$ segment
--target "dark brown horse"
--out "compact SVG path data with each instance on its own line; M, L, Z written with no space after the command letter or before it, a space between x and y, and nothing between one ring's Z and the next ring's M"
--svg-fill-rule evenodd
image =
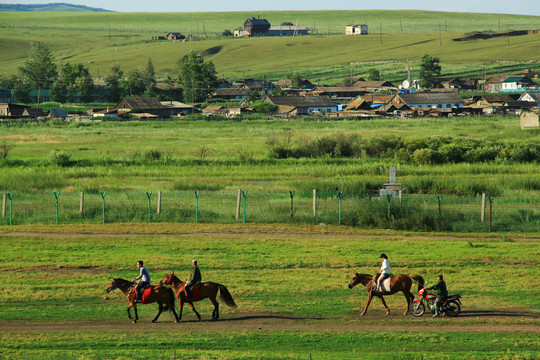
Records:
M157 302L159 306L159 311L155 318L151 321L155 323L163 311L172 311L175 317L175 322L178 323L179 319L175 309L175 296L173 292L170 288L163 286L151 286L150 296L145 303L150 303ZM119 289L125 294L129 302L129 305L127 309L128 317L133 323L137 323L138 317L137 307L135 302L136 296L135 289L136 283L131 281L117 278L114 278L110 285L107 287L106 291L109 292ZM131 317L130 308L134 308L135 318Z
M379 297L387 311L385 315L390 315L390 311L382 295L392 295L398 292L403 292L407 301L407 307L404 315L408 315L410 304L414 299L414 295L410 292L413 281L418 282L418 291L424 286L424 279L418 275L406 275L402 274L396 275L391 278L390 286L391 292L374 293L372 290L373 284L373 276L368 274L361 274L355 273L348 285L349 289L351 289L355 286L360 283L365 286L368 296L367 303L361 315L365 315L373 296Z
M196 310L193 304L194 301L200 301L208 297L214 306L214 309L212 315L212 320L216 320L219 319L219 304L216 299L219 290L221 299L228 307L237 307L237 306L227 288L223 285L211 282L200 283L200 300L188 300L185 294L185 283L182 281L172 273L161 280L160 284L168 285L172 286L180 303L179 316L179 320L182 318L183 305L186 301L195 313L198 319L201 320L201 316Z

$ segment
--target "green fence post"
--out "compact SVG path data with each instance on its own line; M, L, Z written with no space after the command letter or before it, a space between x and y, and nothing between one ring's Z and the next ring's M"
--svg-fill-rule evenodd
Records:
M9 197L10 207L10 227L12 224L12 201L14 194L14 192L11 192L11 194L9 193L7 193L8 199Z
M389 220L391 216L391 203L392 195L388 194L389 195L386 195L388 203L387 216Z
M151 199L152 191L148 192L146 192L146 193L148 200L148 214L149 222L151 222Z
M243 200L243 222L245 225L246 221L246 201L247 191L241 190L241 192Z
M294 199L295 191L289 191L290 196L291 200L291 221L294 222Z
M437 195L438 207L438 220L439 228L441 225L441 216L442 212L441 208L442 198L441 196Z
M58 226L59 222L59 203L60 191L56 192L53 192L55 196L56 200L56 223Z
M492 206L494 197L492 196L488 197L490 205L489 222L489 232L492 232Z
M343 224L342 223L342 199L343 193L342 191L338 191L337 194L339 201L338 219L339 225Z
M102 222L104 225L105 221L105 203L106 191L102 192L100 192L100 194L102 198Z
M196 190L194 191L196 198L196 223L198 223L198 202L200 191L201 190Z

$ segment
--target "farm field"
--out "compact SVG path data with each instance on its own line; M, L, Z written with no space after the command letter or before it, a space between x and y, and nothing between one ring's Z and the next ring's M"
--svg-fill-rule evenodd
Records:
M244 77L266 77L271 80L282 78L290 72L297 72L314 82L335 84L351 74L365 76L369 68L377 68L386 80L401 81L406 78L407 63L410 59L414 69L423 54L440 57L443 76L473 76L481 79L485 71L489 74L522 71L524 67L539 71L537 45L540 34L467 41L452 41L472 31L486 31L503 32L507 30L540 29L540 20L534 16L406 11L352 11L345 18L341 12L273 12L260 14L274 24L289 21L318 29L318 35L305 37L233 39L215 35L225 30L241 26L250 13L133 14L127 13L0 13L0 38L5 50L0 55L0 71L5 75L17 73L17 68L24 63L31 43L39 33L39 40L47 44L57 62L81 63L88 67L93 77L103 77L113 63L119 64L125 72L143 67L151 56L159 78L176 71L175 63L190 51L196 51L215 63L218 74L231 79L240 79ZM187 34L190 30L204 41L181 42L151 41L153 37L177 30ZM348 37L343 34L345 25L360 20L370 25L370 36Z
M319 226L245 225L116 224L112 225L85 225L0 227L0 242L6 289L0 309L0 348L3 358L70 358L103 359L145 358L170 359L174 357L238 359L295 359L370 358L419 358L480 359L503 358L536 359L540 354L538 284L538 235L461 234L367 231L346 227ZM126 315L127 301L119 291L107 295L104 290L114 277L129 279L138 274L135 261L143 258L154 283L173 271L182 279L188 276L192 258L198 258L204 280L219 282L228 287L239 308L220 307L221 320L210 322L211 304L206 300L195 304L204 321L198 322L189 308L185 308L182 321L177 325L170 314L164 313L156 325L150 322L156 312L154 304L139 307L140 323L131 324ZM401 294L385 297L392 314L386 317L380 301L374 300L365 317L358 317L367 296L362 289L346 289L353 272L374 273L380 265L377 256L383 251L389 255L394 273L418 273L432 284L436 275L443 273L451 293L463 292L463 313L455 319L403 316L405 300Z

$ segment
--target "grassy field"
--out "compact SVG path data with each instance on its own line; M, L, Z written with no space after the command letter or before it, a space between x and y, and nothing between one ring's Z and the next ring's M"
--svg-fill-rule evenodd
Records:
M252 14L244 13L137 14L121 13L78 14L74 13L0 13L0 39L5 49L0 56L0 72L13 75L26 59L30 43L38 38L48 45L58 62L84 63L90 70L93 77L103 77L113 63L118 63L126 71L143 67L151 56L159 76L175 72L175 63L190 51L202 52L212 49L207 59L215 63L218 74L233 79L254 76L280 79L293 70L315 82L338 83L345 75L366 75L369 68L378 68L384 78L393 81L405 79L408 59L415 67L423 54L440 57L444 76L462 75L483 77L484 68L489 75L503 71L517 72L527 67L537 71L540 67L535 53L540 34L458 42L451 40L472 31L540 28L539 17L510 15L448 13L413 11L353 11L344 17L342 12L273 12L259 14L275 25L287 20L305 26L317 26L318 36L247 39L216 38L215 33L238 27ZM209 40L188 42L151 41L152 36L163 35L170 31L192 32L203 38L203 23ZM344 26L354 21L369 23L370 35L359 37L348 37L344 35Z
M404 359L418 358L479 359L499 358L532 359L539 357L538 322L540 303L537 295L538 236L456 235L385 232L367 232L344 227L253 225L117 225L0 227L0 245L5 291L0 309L0 349L3 358L70 358L103 359L148 358L171 359L178 350L178 357L234 359L330 359L338 357L379 359L385 357ZM183 323L174 325L172 315L164 314L157 325L149 324L156 311L153 305L141 306L141 322L130 326L125 311L127 303L122 294L105 294L104 290L113 277L130 278L137 274L135 262L143 258L154 283L172 271L185 279L192 257L199 260L204 279L227 285L239 308L220 307L222 321L209 323L211 304L206 301L195 304L205 321L197 324L190 309L184 309ZM404 299L402 295L386 297L392 316L382 317L383 308L379 301L374 301L366 318L357 317L366 299L362 289L349 290L346 285L354 272L375 273L379 264L377 257L381 251L388 253L395 273L418 273L432 283L439 272L444 274L451 293L463 292L463 315L455 319L440 319L403 317Z

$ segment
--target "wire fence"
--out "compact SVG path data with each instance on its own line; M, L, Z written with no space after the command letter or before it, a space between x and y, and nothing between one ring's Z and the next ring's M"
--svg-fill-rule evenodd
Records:
M495 198L488 195L472 197L443 195L431 195L415 194L399 196L380 196L376 193L362 194L341 191L329 192L239 190L235 191L162 191L99 192L80 193L76 192L16 193L4 193L0 225L45 224L159 222L198 223L261 223L349 225L359 227L422 231L436 230L453 231L537 231L540 226L540 198L502 197Z

